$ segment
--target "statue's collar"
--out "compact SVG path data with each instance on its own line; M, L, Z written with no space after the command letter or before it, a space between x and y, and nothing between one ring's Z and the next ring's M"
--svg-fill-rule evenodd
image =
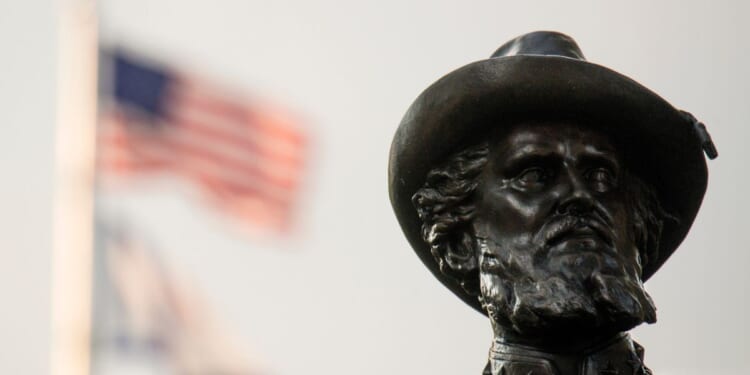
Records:
M489 375L641 375L652 374L643 364L643 351L642 347L630 339L626 333L622 333L589 349L574 353L557 353L542 351L532 347L507 343L499 339L495 340L490 351L490 359L484 374Z

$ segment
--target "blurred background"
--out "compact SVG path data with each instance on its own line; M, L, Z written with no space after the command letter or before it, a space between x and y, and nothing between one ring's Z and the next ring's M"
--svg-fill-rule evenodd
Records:
M646 285L659 309L659 323L634 329L633 335L646 349L646 362L656 374L747 374L750 245L743 233L748 227L750 168L747 91L750 82L750 5L743 1L523 1L310 1L63 0L4 2L0 5L0 161L4 174L0 192L0 294L5 299L0 308L0 374L480 374L492 336L488 322L437 283L409 248L388 202L386 168L391 139L404 111L424 88L449 71L487 56L508 39L536 29L558 30L575 38L588 59L630 76L705 122L721 155L709 164L710 180L703 206L684 244Z

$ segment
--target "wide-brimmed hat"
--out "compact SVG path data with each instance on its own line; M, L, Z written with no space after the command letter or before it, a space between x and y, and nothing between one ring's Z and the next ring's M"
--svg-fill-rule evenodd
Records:
M442 283L471 306L482 312L477 298L465 292L456 280L440 272L438 262L421 236L421 223L411 197L424 185L428 171L446 162L448 157L486 137L491 133L527 119L563 120L583 123L609 136L620 149L627 169L654 188L663 209L677 219L665 221L659 247L645 265L643 272L644 281L650 278L682 242L692 224L703 199L707 182L707 170L704 152L711 158L716 157L716 151L704 126L688 113L676 109L656 94L633 80L608 68L586 61L574 40L560 33L541 31L520 36L503 45L490 58L466 65L444 76L419 95L405 115L396 133L391 147L389 165L389 186L391 202L399 222L412 247L423 262Z

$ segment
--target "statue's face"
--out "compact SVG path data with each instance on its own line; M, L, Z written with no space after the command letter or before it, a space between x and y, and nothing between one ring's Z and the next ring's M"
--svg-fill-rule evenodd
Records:
M484 304L495 325L521 333L539 331L545 332L590 329L626 330L644 321L654 321L654 308L641 283L641 266L630 221L631 215L626 203L622 164L615 149L606 137L580 126L565 124L540 123L524 125L491 141L488 162L479 179L477 190L476 214L473 226L478 242L481 292Z

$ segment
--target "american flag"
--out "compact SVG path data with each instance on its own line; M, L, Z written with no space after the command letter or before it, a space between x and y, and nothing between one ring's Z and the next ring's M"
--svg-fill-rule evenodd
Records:
M293 205L300 185L308 142L307 136L289 112L265 103L249 100L226 89L173 69L140 60L120 51L102 53L102 87L100 95L100 124L98 140L98 169L103 176L133 177L156 173L165 173L183 177L201 187L220 208L256 228L283 230L289 229Z

